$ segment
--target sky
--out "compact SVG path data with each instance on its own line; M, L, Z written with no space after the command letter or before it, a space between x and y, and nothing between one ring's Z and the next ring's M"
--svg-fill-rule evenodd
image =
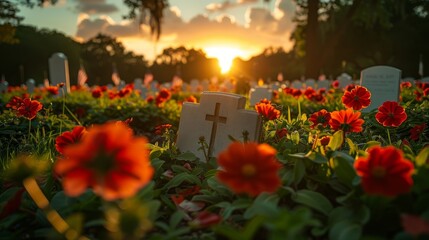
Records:
M46 5L42 8L20 8L19 15L25 17L23 24L59 31L81 42L89 39L100 33L107 34L117 38L129 50L142 55L150 61L165 48L183 46L190 48L203 49L209 57L226 58L232 58L237 56L245 59L258 54L268 46L281 47L288 51L291 47L290 34L294 27L292 20L295 10L295 5L292 0L271 0L270 3L265 3L261 0L169 0L170 6L165 11L162 26L162 34L159 41L155 42L147 27L139 25L137 20L124 20L123 16L129 12L122 0L59 0L55 5Z

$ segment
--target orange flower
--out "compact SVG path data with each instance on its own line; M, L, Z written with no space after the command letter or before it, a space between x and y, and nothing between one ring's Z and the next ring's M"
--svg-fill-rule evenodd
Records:
M313 128L317 127L320 123L322 126L323 127L327 127L331 118L331 114L327 111L324 109L321 110L312 114L309 119L313 124L309 127Z
M273 106L269 103L263 103L261 102L257 104L256 103L255 108L259 115L261 115L264 119L269 120L274 120L280 117L280 111L278 110Z
M385 147L385 148L377 146L369 149L368 153L368 157L360 157L355 161L354 166L358 174L361 178L361 183L363 188L366 193L375 195L392 196L390 197L409 192L413 184L412 175L414 168L413 164L408 160L404 158L401 151L392 146Z
M28 119L31 120L35 118L37 114L43 107L43 106L40 102L36 100L31 100L30 98L26 98L22 100L21 105L18 107L17 112L18 110L17 116L23 116Z
M197 99L192 95L190 96L189 97L185 99L185 102L197 103Z
M384 126L394 127L398 127L399 126L407 119L407 115L404 108L397 103L398 102L390 101L386 101L378 108L378 112L375 116L376 120L381 124Z
M131 130L123 124L108 123L100 126L95 126L88 130L85 136L80 143L65 147L63 151L64 157L58 158L55 167L55 172L59 175L63 177L62 184L64 191L68 196L77 196L81 194L88 188L92 188L96 194L107 200L131 197L151 180L154 170L150 164L149 153L146 147L147 139L140 137L134 137Z
M274 192L280 187L281 181L277 171L282 167L275 157L276 155L276 150L267 144L247 143L233 142L227 149L219 154L218 159L218 163L222 170L217 173L217 176L220 181L224 183L237 193L245 193L251 196L256 196L263 192Z
M70 145L79 143L81 139L86 133L86 129L82 126L77 126L71 131L67 131L62 134L56 138L56 143L55 145L56 149L59 153L63 154L64 150L64 148Z
M343 130L345 133L350 132L361 132L362 130L362 125L364 122L364 120L359 118L361 114L361 112L355 112L354 113L352 109L349 109L345 110L335 111L331 113L331 118L329 122L330 125L333 130Z
M369 106L371 102L370 97L371 97L371 93L367 90L367 88L360 86L356 86L350 91L346 91L343 96L342 99L343 104L348 108L353 108L353 110L360 110Z
M46 92L47 90L50 94L54 95L58 95L59 91L59 88L56 86L47 86L46 88Z

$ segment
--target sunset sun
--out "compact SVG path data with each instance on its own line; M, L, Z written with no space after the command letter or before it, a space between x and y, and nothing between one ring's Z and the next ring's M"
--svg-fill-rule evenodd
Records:
M245 55L244 51L234 47L222 46L213 46L209 47L205 47L204 49L207 54L208 57L213 57L218 59L218 63L222 73L227 73L230 69L232 65L234 58L239 57L243 57L241 56Z

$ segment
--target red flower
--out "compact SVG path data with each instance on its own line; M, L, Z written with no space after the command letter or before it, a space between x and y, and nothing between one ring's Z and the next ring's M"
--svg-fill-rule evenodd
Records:
M404 108L401 106L396 102L390 101L386 101L378 108L378 112L375 116L375 117L378 122L384 126L394 127L398 127L399 126L407 119L407 115Z
M392 197L409 192L413 184L412 175L414 168L413 164L408 160L404 158L401 151L392 146L385 147L385 148L377 146L369 149L368 153L368 157L360 157L355 161L354 166L358 174L361 178L361 184L364 190L367 194L388 196Z
M46 89L50 94L54 95L58 95L59 91L59 88L56 86L47 86Z
M306 98L311 100L312 99L315 94L316 96L316 92L313 88L309 87L304 91L304 96L305 94Z
M420 136L424 131L426 127L426 123L422 123L422 124L414 126L410 131L410 139L415 140L413 141L418 141L420 137Z
M100 126L95 126L88 130L85 136L80 143L65 147L63 153L64 157L58 158L55 167L55 172L62 177L62 185L65 193L69 196L78 196L84 192L87 188L92 188L96 194L107 200L131 197L151 180L154 170L150 164L149 153L146 146L147 140L141 137L134 137L131 130L123 124L108 123Z
M345 89L346 92L352 91L356 86L355 84L350 84L346 86Z
M220 181L224 183L237 193L245 193L251 196L256 196L263 192L275 192L281 185L281 181L277 171L282 167L275 157L276 155L276 150L267 144L245 143L233 142L227 149L219 154L218 159L218 163L222 170L217 173L217 176Z
M62 154L63 154L64 150L64 148L73 144L75 144L79 143L82 138L86 133L86 129L82 126L75 126L72 131L66 131L56 138L56 142L55 146L57 151Z
M107 91L109 99L112 100L116 98L117 96L118 98L118 94L114 91L110 90L108 90L108 93Z
M320 139L320 144L323 146L327 146L329 144L331 137L329 136L325 136Z
M163 99L169 99L171 96L171 92L166 89L161 89L158 94L159 97Z
M35 118L37 114L43 107L43 106L40 102L36 100L32 100L29 98L25 98L22 102L20 107L16 110L18 111L17 116L23 116L28 119L31 120Z
M259 103L255 105L255 108L259 115L263 117L264 119L269 120L274 120L280 117L280 111L270 104L263 103Z
M302 91L299 89L293 89L292 95L296 98L298 98L302 95Z
M310 126L312 129L316 127L320 124L323 126L321 127L327 127L331 118L331 114L327 111L324 109L321 110L312 114L309 119L313 124Z
M15 96L14 95L6 105L6 107L11 108L14 110L16 110L22 105L23 99L19 97Z
M158 135L162 135L165 131L166 130L172 127L172 125L170 124L164 124L162 125L156 126L155 129L155 134Z
M258 103L271 104L271 101L265 98L259 101L261 102Z
M132 88L128 87L124 87L126 88L121 89L118 93L117 95L121 98L122 98L128 95L132 92Z
M371 94L367 89L367 88L360 86L356 86L350 91L345 91L343 96L342 99L343 104L348 108L353 108L353 110L360 110L369 106L371 102L370 97L371 99Z
M421 217L419 216L408 214L402 214L401 216L401 220L402 226L405 232L413 236L413 237L417 237L424 234L429 236L429 222Z
M278 139L281 139L285 137L286 135L287 137L288 130L286 128L283 128L276 130L276 135Z
M92 97L96 98L100 98L102 95L102 90L99 88L97 88L93 90L92 93Z
M334 88L338 88L339 86L339 82L340 81L336 80L332 82L331 86Z
M153 96L148 96L146 100L148 103L152 103L154 100Z
M345 110L335 111L331 113L331 118L329 122L330 125L332 129L336 131L339 130L343 130L345 133L350 132L361 132L362 130L362 125L364 122L364 120L359 118L361 114L361 112L355 112L354 113L352 109L349 109Z
M195 227L202 228L206 228L211 226L217 224L222 221L222 217L220 215L206 211L205 210L203 211L198 213L195 219L190 222L190 225Z

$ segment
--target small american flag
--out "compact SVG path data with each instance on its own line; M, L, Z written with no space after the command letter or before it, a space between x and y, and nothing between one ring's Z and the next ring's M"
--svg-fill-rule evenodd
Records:
M112 76L112 80L115 86L118 86L119 85L121 80L118 73L115 71L113 71Z
M86 72L83 67L81 67L78 72L78 76L77 83L79 87L83 87L85 84L88 78L87 74L86 73Z

